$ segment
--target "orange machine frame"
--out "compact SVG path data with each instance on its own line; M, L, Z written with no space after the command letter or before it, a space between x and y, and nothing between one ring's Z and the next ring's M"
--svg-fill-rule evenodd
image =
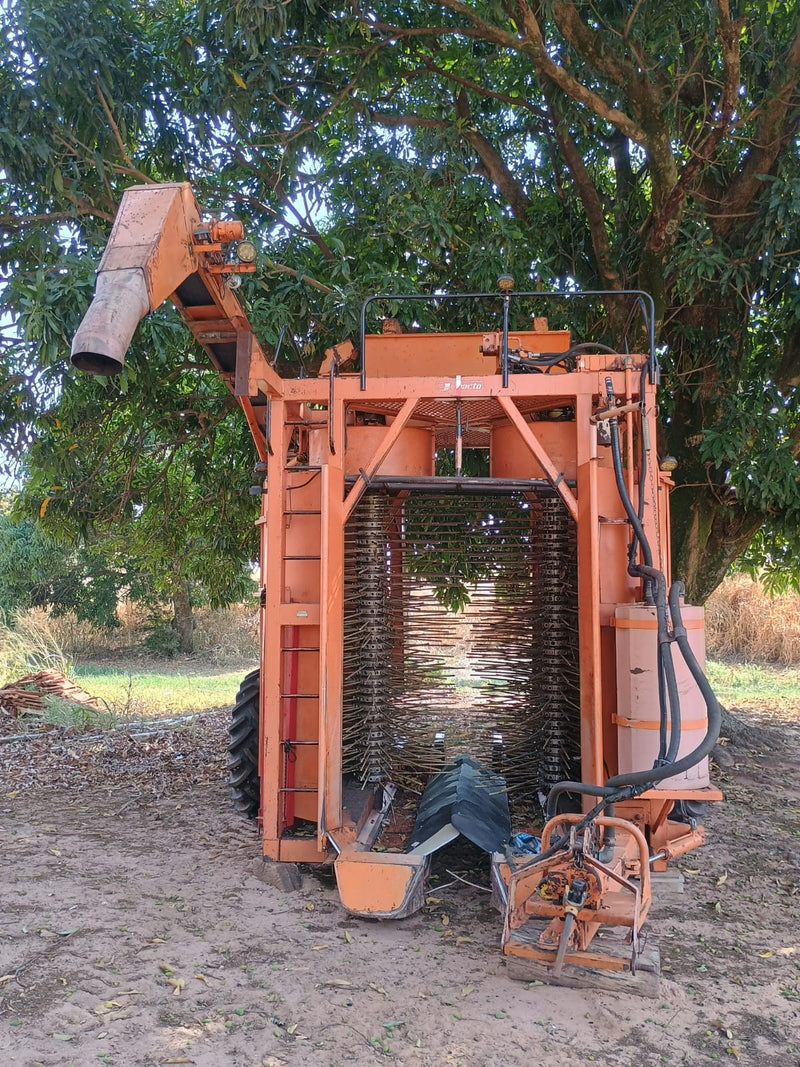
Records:
M370 853L379 818L375 812L352 817L342 799L342 724L345 526L366 488L381 480L385 462L408 427L451 433L458 410L482 430L513 426L521 454L529 454L537 477L558 492L577 526L581 767L583 783L600 786L617 770L615 607L641 600L641 583L626 572L630 530L597 427L610 418L619 419L630 496L638 494L635 450L642 435L656 442L656 389L649 356L583 350L572 369L554 367L552 373L514 374L496 357L498 334L405 333L364 336L361 373L345 373L349 342L328 353L327 372L317 377L282 378L266 357L234 293L231 278L252 267L234 262L225 243L241 236L204 223L188 184L135 187L126 191L100 271L112 280L137 270L144 279L151 309L168 294L241 406L250 427L264 477L261 514L261 611L260 768L263 853L273 860L319 864L336 855L341 895L351 910L396 915L422 877L419 857ZM674 800L719 799L712 789L655 789L617 805L617 815L629 820L637 845L645 834L660 867L673 855L702 843L702 830L666 821ZM642 522L653 549L653 564L669 577L669 474L660 471L652 453ZM383 417L381 439L354 462L347 445L358 414ZM570 336L535 319L531 330L512 336L538 352L564 352ZM121 362L130 337L105 349L102 336L111 329L99 310L92 340L104 363ZM574 410L574 420L560 423L558 437L532 415L557 408ZM103 374L109 370L89 365L76 334L76 362ZM607 379L612 381L617 407L608 410ZM301 835L291 829L298 818L307 826Z

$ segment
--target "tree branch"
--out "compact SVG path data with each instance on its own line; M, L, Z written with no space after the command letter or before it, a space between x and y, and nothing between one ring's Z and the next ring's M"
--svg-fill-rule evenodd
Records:
M591 179L582 157L569 132L568 125L556 112L551 100L551 111L553 132L560 151L569 171L588 220L589 230L596 261L600 275L606 288L618 290L623 288L620 277L613 264L612 255L602 204L598 193Z
M381 125L392 127L404 126L430 129L453 130L473 147L481 162L481 171L500 191L516 216L524 218L531 207L531 202L522 185L516 180L505 162L489 140L472 125L462 124L442 119L412 115L390 115L363 108L369 120Z
M770 172L783 148L796 133L796 123L792 115L798 104L796 92L800 78L800 30L787 50L784 61L765 95L767 101L757 121L753 146L749 152L742 167L721 199L719 215L709 215L717 220L715 228L719 235L724 236L734 227L735 218L755 213L749 209L753 199L763 187L761 176ZM788 72L781 78L780 74L788 68Z
M264 264L270 270L275 272L288 274L294 277L298 280L306 283L320 291L327 294L333 294L335 290L314 278L295 269L288 266L269 259L265 259Z
M473 124L466 91L462 88L456 100L456 110L459 117L465 119L467 124L458 126L460 133L476 152L481 162L481 169L485 176L496 186L511 208L516 217L525 219L533 205L522 185L514 176L499 153L490 142Z
M423 32L429 34L442 34L476 36L501 47L525 54L530 58L536 71L556 84L568 95L617 128L632 140L644 146L648 141L640 125L622 111L606 102L603 98L576 79L550 57L538 22L527 3L520 4L524 26L524 36L518 36L488 22L479 15L478 10L459 0L438 0L441 7L462 15L474 27L426 28ZM400 37L405 35L404 28L386 25L385 29Z
M423 56L424 68L420 71L434 73L467 89L479 96L504 103L511 107L524 109L545 122L548 117L541 109L522 97L512 97L506 94L490 89L486 86L443 69L439 67L427 58ZM418 72L410 72L414 74Z
M114 117L100 86L99 80L95 78L95 89L119 149L123 162L130 171L145 183L154 183L153 179L136 168L129 155L126 148L119 129Z
M681 212L687 194L701 168L712 156L730 125L736 106L740 81L740 38L745 19L731 20L730 15L729 0L718 0L719 23L716 31L721 43L724 75L724 82L718 109L718 116L699 145L694 149L691 159L686 163L677 181L651 225L647 240L650 251L656 253L664 249L669 225Z
M648 88L647 82L636 67L621 55L613 45L596 30L590 29L580 17L571 0L556 0L553 6L553 17L556 25L566 41L594 69L603 74L617 87L630 86L632 82L641 83L642 91Z

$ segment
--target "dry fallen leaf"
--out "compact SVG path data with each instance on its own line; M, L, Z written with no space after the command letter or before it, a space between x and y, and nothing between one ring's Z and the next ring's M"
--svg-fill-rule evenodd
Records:
M461 935L456 938L455 944L458 945L474 942L474 938L470 936L466 935Z
M461 996L465 997L474 991L475 987L472 984L462 987L461 992Z
M166 980L167 984L173 987L173 996L179 996L185 987L185 978L174 978L168 977Z
M54 1032L52 1035L53 1039L58 1041L67 1042L73 1040L73 1035L63 1034L65 1033Z
M123 1005L117 1001L113 1000L109 1000L104 1003L104 1007L109 1010L119 1009Z
M446 926L450 924L450 919L448 915L444 913L441 916L441 921L442 925Z
M329 944L322 943L324 944L320 944L312 946L312 951L318 951L330 948Z
M727 869L717 880L716 885L719 886L723 885L727 881L728 875Z
M48 848L47 851L51 856L60 857L62 854L61 850L57 848Z
M388 995L385 989L372 983L369 983L369 988L373 990L381 995L386 996Z
M353 943L354 940L352 934L347 930L345 930L342 935L345 942L349 944Z
M13 979L16 976L12 973L11 973L0 976L0 985Z
M287 1033L292 1036L297 1030L299 1024L294 1023L287 1027Z
M352 983L346 980L333 978L323 983L324 986L336 988L352 988Z
M760 958L768 958L774 955L772 951L768 949L758 954Z
M195 979L201 981L207 985L209 984L206 976L201 973L196 973L194 976Z
M174 968L166 963L162 963L158 965L159 969L166 975L171 976L174 972Z
M426 897L426 904L433 906L433 905L437 905L442 903L442 899L432 896Z
M311 911L315 910L315 906L313 902L308 902L305 906L305 910L310 911Z

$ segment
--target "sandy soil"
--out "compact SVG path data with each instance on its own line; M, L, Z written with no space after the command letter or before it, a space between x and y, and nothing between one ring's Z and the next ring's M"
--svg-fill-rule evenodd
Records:
M0 1064L38 1065L270 1065L421 1064L484 1065L597 1064L619 1067L723 1061L785 1067L800 1065L800 787L797 776L800 735L797 724L775 723L731 740L717 778L728 798L709 818L709 846L680 863L687 880L683 901L658 907L646 930L661 949L664 975L658 1000L511 982L497 948L501 923L484 892L452 878L447 870L465 873L471 857L443 852L426 911L402 922L365 922L342 912L332 883L306 872L300 891L286 894L265 884L251 872L259 850L255 829L230 813L222 780L223 717L210 715L180 731L139 739L124 734L89 742L54 734L27 743L0 745ZM486 882L485 870L466 876Z

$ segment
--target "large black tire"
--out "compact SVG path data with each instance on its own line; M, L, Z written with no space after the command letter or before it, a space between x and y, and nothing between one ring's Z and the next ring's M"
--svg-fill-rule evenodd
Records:
M258 816L260 807L260 780L258 766L260 670L256 669L248 674L241 683L233 708L229 731L228 758L228 779L231 797L235 809L252 820Z

